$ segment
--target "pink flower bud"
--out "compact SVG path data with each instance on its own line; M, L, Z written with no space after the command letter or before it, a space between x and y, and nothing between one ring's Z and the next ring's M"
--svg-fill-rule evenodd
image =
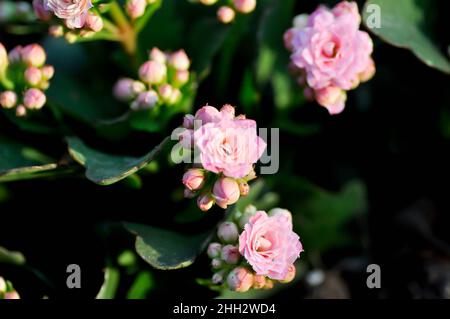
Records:
M217 17L219 21L225 24L231 23L235 18L235 11L231 8L227 6L222 6L218 9L217 13Z
M21 104L17 106L16 111L16 116L18 117L22 117L26 116L27 112L27 111L24 105Z
M237 227L235 223L231 222L223 222L218 228L217 234L220 240L224 243L236 243L238 239L239 235L239 232Z
M263 289L266 284L266 277L262 275L254 275L254 279L253 288L256 289Z
M233 0L234 5L237 11L241 13L246 14L252 12L256 7L256 0Z
M193 129L194 125L194 116L190 114L186 114L183 119L183 127L187 129Z
M17 101L17 96L15 92L11 91L5 91L1 93L0 94L0 105L4 108L8 109L12 108L16 105Z
M23 47L21 46L17 46L11 50L8 55L9 62L12 63L19 63L22 59L22 53Z
M25 46L21 51L21 57L23 62L29 66L31 66L40 67L44 65L46 58L46 54L44 50L40 45L36 44L32 44Z
M8 64L8 55L6 50L2 43L0 43L0 74L4 72L5 71Z
M88 13L86 19L85 26L95 32L98 32L102 30L104 25L103 26L103 21L101 17L98 15L92 13Z
M175 52L171 54L169 60L169 64L177 70L183 71L187 71L189 69L190 65L190 61L185 51L181 49L181 50Z
M288 283L292 281L295 277L296 273L296 269L295 265L291 265L288 270L288 272L286 276L283 280L280 280L281 283Z
M370 59L370 61L365 70L360 74L359 73L359 78L361 82L365 82L368 81L375 75L376 71L375 63L374 63L373 59Z
M44 93L40 90L35 88L32 88L27 90L24 94L23 102L24 100L24 106L28 109L33 109L37 110L42 108L45 105L46 101L46 97Z
M185 187L184 192L183 194L185 198L193 198L197 195L196 194L195 192L190 190L186 188Z
M168 104L173 105L177 103L181 100L182 94L180 90L176 88L175 87L172 91L171 95L168 101L167 102Z
M214 199L208 194L201 194L197 199L197 204L199 208L203 211L207 211L212 207L214 203Z
M137 98L131 105L131 109L135 111L140 110L144 110L151 109L157 105L159 98L156 92L152 90L140 93Z
M214 242L212 243L210 243L207 250L207 255L211 258L217 258L220 256L222 248L222 246L220 243Z
M165 64L167 59L166 56L166 54L156 47L154 47L150 52L149 56L149 60L157 61L158 62L162 64Z
M235 267L229 274L227 278L227 283L230 290L240 292L245 292L249 290L252 286L254 281L254 275L247 268L241 267Z
M64 28L60 25L53 25L51 26L50 26L48 31L50 35L56 38L61 37L64 35Z
M224 177L216 181L213 188L213 197L215 198L216 202L221 208L226 209L228 205L236 203L239 198L240 194L238 183L233 179L228 177Z
M114 96L119 100L124 101L122 102L127 102L133 99L140 93L144 92L146 88L144 84L142 82L136 81L132 79L126 78L121 78L115 85L113 91Z
M317 90L315 93L317 102L328 110L331 115L333 115L341 113L345 107L345 103L347 98L346 92L338 87L331 86L323 89Z
M54 71L55 73L54 67L50 65L46 65L41 69L42 75L42 77L46 80L50 80L54 75Z
M182 182L186 187L187 188L191 190L197 190L203 187L203 186L205 182L205 173L202 169L192 168L185 172L183 176Z
M222 248L221 255L221 259L226 263L232 265L237 264L241 256L239 252L239 250L237 246L230 245L226 245Z
M224 276L223 278L225 272L224 271L220 271L218 272L217 272L213 275L211 280L213 284L218 285L218 284L222 284L224 280Z
M187 149L191 149L193 147L193 143L194 133L192 129L185 129L179 136L179 140L183 148Z
M179 87L185 85L189 80L189 75L190 75L189 71L179 70L177 70L174 76L174 84Z
M214 269L220 269L223 265L223 261L221 259L215 258L211 261L211 267Z
M158 92L162 99L167 102L168 101L170 101L172 96L173 91L173 87L169 84L163 84L158 88Z
M50 11L47 10L45 5L44 0L33 0L33 5L34 11L38 19L45 21L46 21L50 20L52 16Z
M243 196L247 196L249 192L250 188L247 182L243 181L242 181L238 183L240 184L239 185L240 195Z
M29 85L34 86L38 85L39 83L42 79L42 73L40 69L35 67L29 67L25 70L24 75L25 80Z
M207 105L197 111L195 115L195 120L197 121L201 121L201 125L204 125L211 122L216 122L220 120L221 119L221 115L219 111L214 107Z
M139 72L140 77L142 81L151 85L152 84L159 84L165 80L167 75L167 69L166 65L156 61L147 61L140 67Z
M204 5L211 5L215 4L218 0L200 0L200 4L201 3Z
M293 37L294 39L295 30L296 29L292 28L286 31L283 36L284 44L285 48L289 51L293 51L294 49L294 47L292 43Z
M127 14L133 19L136 19L142 16L144 13L147 5L146 0L128 0L125 5Z
M228 104L225 104L220 110L220 112L222 116L222 118L234 119L235 117L235 109L232 105Z

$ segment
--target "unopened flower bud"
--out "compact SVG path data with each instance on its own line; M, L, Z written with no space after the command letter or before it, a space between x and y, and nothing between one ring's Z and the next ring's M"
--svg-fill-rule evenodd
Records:
M213 259L212 259L211 263L211 267L214 269L220 269L223 265L223 261L221 259L215 258Z
M179 136L179 140L183 148L187 149L191 149L193 146L194 133L192 129L185 129Z
M33 8L37 18L41 20L46 21L50 20L52 16L50 11L47 10L45 5L44 0L33 0Z
M40 67L44 65L46 58L46 54L44 50L40 45L36 44L32 44L25 46L21 51L21 57L23 62L29 66L31 66Z
M205 5L211 5L215 4L218 0L200 0L200 4L201 3Z
M175 87L172 91L172 93L169 100L166 102L170 105L173 105L177 103L181 100L182 94L180 90L176 88Z
M166 54L158 48L156 47L154 47L150 52L149 56L149 60L153 60L158 62L162 64L165 64L167 59L166 58Z
M249 193L250 188L248 183L244 181L240 181L242 182L239 182L239 188L241 197L242 196L247 196Z
M42 74L42 77L46 80L50 80L54 75L54 71L55 71L53 66L49 65L45 65L41 70Z
M240 192L238 184L234 179L227 177L223 177L216 181L213 188L213 197L215 198L217 205L224 209L229 205L236 203L240 196Z
M8 55L6 50L2 43L0 43L0 76L6 69L8 65Z
M274 283L273 280L271 280L267 278L266 277L266 282L264 287L263 288L263 289L268 290L273 288L274 287Z
M183 71L187 71L189 69L190 65L190 61L186 53L183 49L181 49L171 54L169 58L169 64L177 70Z
M231 23L235 18L235 11L231 8L227 6L222 6L218 9L217 13L217 17L219 21L225 24Z
M102 30L104 25L103 22L102 18L100 16L89 12L87 15L86 19L85 26L95 32L98 32Z
M136 19L142 16L144 13L147 5L146 0L127 0L125 7L127 13L132 19Z
M186 188L184 190L183 196L184 194L184 198L188 198L190 199L195 197L196 195L197 194L193 191Z
M208 194L201 194L197 199L197 204L199 208L203 211L207 211L212 207L214 203L214 199Z
M223 222L223 223L219 225L218 229L217 234L220 240L224 243L233 243L237 242L239 236L239 232L236 224L232 222Z
M207 255L211 258L216 258L220 257L221 252L222 248L222 246L221 244L216 242L211 242L213 243L210 243L207 249Z
M42 73L40 69L35 67L29 67L25 70L24 75L25 80L29 85L34 86L38 85L39 83L42 79Z
M174 76L174 85L180 87L186 84L189 80L189 71L185 70L177 70Z
M16 105L17 101L17 96L15 92L11 91L5 91L1 93L0 94L0 105L4 108L8 109L12 108Z
M222 284L224 280L224 276L225 272L223 271L218 271L213 275L211 280L213 284L217 285Z
M254 279L253 288L256 289L263 289L266 284L266 277L263 275L254 275Z
M35 88L32 88L27 90L24 94L24 98L23 99L24 105L27 109L36 110L40 109L45 105L46 101L46 97L44 93L40 90Z
M366 82L370 80L375 74L376 70L375 64L373 60L374 59L371 59L365 70L359 75L359 78L361 82Z
M64 35L64 30L63 26L59 25L54 25L50 26L48 31L50 35L56 38L61 37Z
M233 0L233 3L237 11L244 14L247 14L251 12L255 9L256 5L256 0Z
M252 205L248 205L244 210L243 214L242 215L239 219L238 225L242 230L249 221L250 217L252 217L257 211L256 207Z
M331 115L337 114L342 112L345 106L345 103L347 98L346 91L345 91L338 87L331 86L323 89L317 90L315 93L317 102L322 106L326 108Z
M222 118L234 119L235 117L235 109L232 105L228 104L225 105L221 107L220 112L222 114Z
M227 278L227 283L230 290L240 292L245 292L249 290L252 286L254 281L254 277L253 273L246 268L242 267L236 267L236 268L232 270L229 274Z
M195 115L195 121L201 121L201 125L204 125L211 122L215 122L221 119L221 115L218 110L214 107L207 105L198 110Z
M12 63L17 63L21 62L22 58L22 53L23 47L21 46L17 46L11 50L8 55L9 62Z
M183 119L183 127L187 129L192 129L194 126L194 116L190 114L186 114Z
M183 184L189 189L192 190L197 190L203 187L203 186L205 182L205 174L204 170L195 168L192 168L185 172L182 179Z
M128 78L123 78L118 80L114 87L113 92L114 96L119 100L125 102L127 102L133 99L140 93L144 92L146 88L144 84L141 82Z
M283 280L280 280L281 283L288 283L292 281L295 277L296 273L296 269L294 265L290 265L292 266L289 266L288 272L286 276Z
M27 111L24 105L21 104L17 106L16 111L16 116L18 117L22 117L26 116L27 112Z
M222 248L221 255L221 259L226 263L232 265L237 264L241 256L239 252L239 250L237 246L230 245L226 245Z
M156 92L152 90L140 93L137 98L131 105L131 109L135 111L140 110L144 110L151 109L157 105L159 98Z
M151 60L153 61L148 61L146 62L140 67L139 72L140 77L142 81L151 85L152 84L159 84L165 80L167 75L167 66L161 63L156 61Z
M268 213L269 216L273 216L278 215L282 216L290 223L292 223L292 215L290 211L286 209L278 208L272 208Z
M163 84L158 88L158 92L162 99L163 100L167 102L171 99L173 91L173 87L169 84Z

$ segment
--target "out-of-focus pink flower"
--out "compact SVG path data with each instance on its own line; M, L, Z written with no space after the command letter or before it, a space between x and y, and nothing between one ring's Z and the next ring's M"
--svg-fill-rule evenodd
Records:
M29 67L25 70L24 75L25 80L29 85L33 86L36 86L42 79L42 73L40 69L35 67Z
M45 21L46 21L50 20L52 15L51 15L50 11L48 11L45 5L45 1L43 0L33 0L33 5L34 11L38 19Z
M62 37L64 34L64 30L63 26L59 25L53 25L51 26L50 26L48 31L50 35L56 38L58 37Z
M11 91L5 91L1 93L0 94L0 105L4 108L8 109L12 108L16 105L17 101L17 96L15 92Z
M167 73L167 69L166 65L156 61L151 60L146 62L140 67L139 72L140 77L142 81L151 85L154 84L158 84L162 82L166 79Z
M300 242L299 237L292 229L292 223L282 215L277 214L270 217L263 211L259 211L250 218L239 238L239 250L240 252L258 275L264 275L276 280L282 280L286 278L290 269L302 250L302 246Z
M222 248L221 255L221 259L226 263L230 265L232 265L237 264L241 256L239 252L239 250L237 246L230 245L226 245Z
M207 253L210 258L216 258L220 256L222 248L222 246L220 243L214 242L212 243L210 243L207 250Z
M183 127L187 129L193 129L194 125L194 121L195 117L194 116L190 114L186 114L183 119Z
M45 4L48 9L52 11L58 17L66 20L66 25L70 28L82 28L85 23L88 11L93 6L90 0L45 0Z
M157 47L153 47L149 54L149 59L152 60L156 61L160 63L165 64L167 59L166 56L166 54L158 48Z
M159 99L158 95L155 91L151 90L150 91L146 91L139 94L136 100L132 102L131 107L131 109L135 111L140 110L144 110L151 109L157 105Z
M263 153L266 147L266 143L257 134L256 122L252 120L231 120L213 108L211 107L205 107L197 112L196 119L200 119L208 124L203 125L195 131L194 136L195 144L200 152L200 159L204 168L215 173L222 173L226 176L236 178L243 178L252 170L254 162L255 164Z
M235 18L235 11L231 8L227 6L222 6L218 9L217 14L217 16L219 21L225 24L231 23Z
M177 70L174 75L173 82L174 80L174 85L179 87L185 85L189 80L189 75L190 75L189 71L185 70Z
M27 112L27 110L25 106L21 104L17 106L16 111L16 116L18 117L22 117L26 116Z
M92 13L88 13L87 17L86 18L85 26L95 32L98 32L102 30L104 25L103 22L102 18L98 15Z
M17 50L20 52L21 59L27 66L41 67L44 65L46 58L46 54L44 50L40 45L36 44L31 44Z
M254 276L251 271L246 268L242 267L235 267L229 274L227 278L227 283L230 290L240 292L245 292L249 290L252 286L254 282Z
M247 14L253 11L256 7L256 0L233 0L234 7L235 7L238 12L242 13Z
M213 190L213 196L216 201L217 205L224 209L229 205L236 203L240 196L240 192L239 187L236 181L232 178L224 177L217 180L214 185Z
M315 95L316 99L319 104L327 109L331 115L333 115L341 113L345 107L345 104L347 96L346 92L340 88L335 86L330 86L315 91Z
M197 206L203 211L207 211L212 207L214 203L214 199L212 198L210 194L204 193L206 194L201 194L197 199Z
M169 58L169 64L177 70L182 71L186 71L189 69L190 65L190 61L186 53L183 49L177 51L172 53Z
M24 96L23 100L24 104L27 109L33 109L35 110L40 109L45 105L46 101L46 97L44 93L40 90L35 88L32 88L27 90L24 94Z
M42 76L45 80L50 80L54 75L54 71L55 73L54 67L50 65L46 65L41 68Z
M266 277L262 275L254 275L254 279L253 288L257 289L261 289L265 287L266 283Z
M224 222L219 225L217 233L219 239L224 243L233 243L237 242L239 235L238 229L236 224L233 222Z
M129 16L133 19L136 19L142 16L145 12L145 11L147 4L146 0L128 0L126 3L126 11Z
M9 50L8 59L10 63L19 63L22 59L22 53L23 47L21 46L15 46L10 52Z
M184 173L182 181L186 188L187 188L194 191L199 189L204 185L205 179L205 172L201 169L192 168Z
M114 87L113 92L114 96L119 100L122 101L127 102L133 99L140 93L144 92L146 88L144 84L141 82L128 78L123 78L118 80Z

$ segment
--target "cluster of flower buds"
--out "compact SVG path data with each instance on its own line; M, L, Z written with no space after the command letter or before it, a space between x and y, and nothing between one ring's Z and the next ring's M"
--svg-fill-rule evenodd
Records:
M25 1L0 1L0 23L28 22L33 21L35 18L31 5Z
M347 91L355 88L361 83L370 80L375 73L375 64L371 56L373 49L373 44L369 35L365 32L359 30L361 19L356 2L343 1L331 9L321 5L310 15L304 14L297 16L294 20L294 26L284 34L285 47L292 52L290 70L297 77L297 81L304 89L304 94L307 99L315 100L332 114L337 114L343 111L347 97Z
M154 4L157 0L127 0L125 4L125 7L127 15L133 20L143 16L148 5Z
M31 44L24 47L20 46L15 47L8 55L4 47L0 42L0 104L3 109L15 109L16 116L25 116L27 112L41 109L46 104L46 97L44 92L49 86L49 80L54 76L54 70L53 66L45 65L46 58L46 54L43 48L37 44Z
M292 217L290 212L284 209L274 208L267 213L263 211L258 211L254 206L250 205L242 212L236 211L231 217L230 221L226 221L219 225L217 233L217 241L210 243L207 250L208 256L212 259L211 264L214 273L211 280L212 285L226 287L232 291L245 292L252 288L257 289L271 289L275 282L287 283L293 280L296 274L295 261L303 250L298 235L292 230Z
M179 136L180 143L183 148L194 154L194 165L186 171L182 179L185 189L184 195L187 199L197 196L198 207L203 211L207 211L215 204L225 209L229 205L236 203L241 196L246 196L249 192L248 182L256 178L256 174L253 166L261 157L266 147L266 143L257 134L256 122L248 119L243 115L235 116L235 108L230 105L224 105L220 111L214 107L207 105L197 111L195 116L189 114L184 117L183 125L184 129Z
M162 51L157 48L153 48L149 54L149 60L140 66L139 71L140 81L129 78L123 78L119 79L114 88L113 92L115 97L119 100L130 104L130 108L134 111L152 109L161 104L169 105L173 105L179 102L182 97L182 87L188 83L190 78L190 61L184 50L180 50L172 53Z
M219 7L217 11L217 16L219 21L225 24L231 23L236 18L236 12L243 14L248 14L254 11L257 4L257 0L241 0L223 1L227 2L222 5L220 4L221 0L195 0L204 5L210 6L214 5L219 4Z
M15 290L12 285L11 282L7 281L4 280L3 277L0 277L0 300L5 299L20 299L20 298L19 294Z
M90 0L74 0L70 1L62 0L33 0L33 6L36 16L41 20L51 23L49 30L50 35L57 37L65 36L68 42L74 42L80 37L89 37L102 30L104 25L102 17L97 13L89 9L94 8Z

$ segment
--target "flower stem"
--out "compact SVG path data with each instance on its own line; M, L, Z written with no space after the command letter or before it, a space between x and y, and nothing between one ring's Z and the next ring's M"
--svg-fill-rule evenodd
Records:
M117 25L119 29L119 38L125 50L130 56L134 56L136 52L137 48L137 37L135 32L133 28L117 1L113 1L110 5L110 13L112 18Z

